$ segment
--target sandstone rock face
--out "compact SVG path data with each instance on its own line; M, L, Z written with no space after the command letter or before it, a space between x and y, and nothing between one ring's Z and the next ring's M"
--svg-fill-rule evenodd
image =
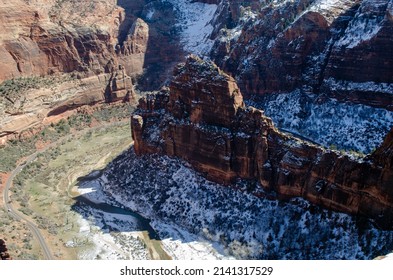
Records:
M109 74L103 74L77 78L72 75L58 75L51 77L39 77L20 81L24 81L32 83L36 83L36 85L21 89L11 95L8 99L0 95L0 145L4 145L9 139L18 139L27 130L34 127L39 127L50 124L51 119L58 120L58 117L66 117L73 112L67 112L83 106L90 106L103 104L108 102L123 101L133 101L134 95L133 88L131 84L131 78L125 74L123 77L122 69Z
M292 1L279 0L272 3L265 1L257 1L246 4L229 0L231 15L225 14L228 9L221 9L221 14L217 16L222 23L228 16L232 19L213 33L216 42L211 54L214 60L222 69L235 77L243 93L249 96L256 94L262 95L274 92L290 92L298 89L344 100L392 110L393 63L391 54L393 25L392 8L392 0L361 0L351 1L347 0L327 1L300 0ZM228 5L226 0L220 2L221 7Z
M142 74L145 63L145 57L147 49L149 37L149 26L142 19L138 18L131 27L125 40L120 48L120 56L122 59L122 63L124 63L128 73Z
M24 88L10 98L9 88L0 86L0 145L6 144L6 140L17 138L24 130L41 125L55 116L60 116L69 111L87 105L95 105L107 102L133 101L135 97L133 81L142 75L146 76L140 84L144 87L158 87L166 78L165 72L167 67L171 69L179 54L177 45L172 42L177 40L172 31L174 27L172 7L156 1L150 4L143 0L130 1L114 0L106 1L92 0L87 3L68 0L62 1L53 0L13 1L0 1L0 83L4 81L17 84L19 78L36 83L33 87ZM148 17L148 10L152 7L156 9L154 16ZM45 80L45 86L39 81Z
M205 62L191 55L185 63L177 67L168 91L146 97L140 101L139 110L131 118L132 132L135 143L136 154L158 153L181 158L189 162L198 170L212 180L220 183L229 184L238 178L257 180L264 189L270 193L275 193L278 198L287 199L295 196L302 197L314 203L331 209L354 214L364 215L377 221L382 227L393 228L393 199L391 153L393 142L390 134L380 149L366 159L359 159L321 148L281 133L275 128L271 120L264 115L263 111L244 106L239 89L233 79L223 72L214 64Z
M0 0L0 54L2 58L0 62L0 82L17 77L46 75L55 73L82 72L90 76L113 72L117 70L120 64L124 69L127 75L133 78L143 75L145 70L152 67L164 75L168 65L173 69L173 62L178 63L181 53L176 42L174 12L171 5L155 1L149 3L145 0L125 1L112 0L108 1L93 0L88 3L72 1L41 0L27 1L20 0L12 1ZM154 17L148 16L148 10L155 7ZM164 78L160 77L161 80L154 84L157 88Z
M8 252L8 249L7 248L4 240L0 239L0 260L10 260L11 258Z
M0 42L0 52L3 58L1 64L0 81L20 76L37 75L44 75L59 72L85 71L89 70L95 73L102 73L110 62L116 37L114 37L116 27L115 21L121 11L119 7L115 6L115 1L108 1L111 3L104 4L99 1L91 1L93 6L77 4L72 6L70 1L18 1L0 1L1 13L2 34ZM106 15L99 21L100 14Z

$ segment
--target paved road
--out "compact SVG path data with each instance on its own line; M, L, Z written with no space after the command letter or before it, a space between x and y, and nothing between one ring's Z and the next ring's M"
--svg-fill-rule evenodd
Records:
M37 226L30 220L23 215L18 212L12 205L9 195L10 188L12 188L13 180L22 169L28 164L34 161L39 154L45 151L58 145L64 140L75 137L80 136L80 135L99 128L105 128L118 125L123 123L127 123L129 121L120 121L112 123L106 124L96 127L91 128L87 130L80 131L74 135L69 135L59 139L51 144L40 150L32 154L22 163L17 166L11 173L8 179L5 184L5 188L3 194L3 198L4 206L6 210L11 216L17 220L25 223L30 229L38 240L41 247L47 260L52 260L53 257L49 248L43 236Z
M37 226L14 209L9 198L9 191L12 186L13 180L18 173L22 170L25 165L30 163L36 159L37 155L52 146L49 146L43 150L38 151L28 157L25 162L17 166L11 173L7 181L6 182L4 191L3 195L3 199L6 211L8 211L10 215L19 221L23 221L29 228L33 233L39 242L42 249L43 249L44 255L47 260L52 260L53 258L50 250L48 246L45 241L45 240Z

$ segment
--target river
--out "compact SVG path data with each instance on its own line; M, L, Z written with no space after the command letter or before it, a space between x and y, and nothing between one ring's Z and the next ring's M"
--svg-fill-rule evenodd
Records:
M129 209L112 205L106 202L108 198L102 190L102 188L99 177L101 176L101 172L95 171L88 175L78 179L77 189L72 191L75 203L73 209L80 212L83 217L85 212L92 213L100 212L105 216L112 216L121 217L125 220L132 220L132 226L123 226L104 221L104 225L105 229L115 232L129 231L136 232L138 236L145 244L151 258L154 259L166 260L171 258L163 248L161 240L158 234L150 224L151 221L138 213ZM84 192L88 189L94 190L89 193ZM99 215L95 214L97 220ZM74 195L79 191L79 195ZM81 209L85 209L82 212Z

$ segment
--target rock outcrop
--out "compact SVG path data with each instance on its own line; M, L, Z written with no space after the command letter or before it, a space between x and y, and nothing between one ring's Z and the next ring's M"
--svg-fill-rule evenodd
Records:
M0 239L0 260L10 260L11 258L8 252L8 250L4 240L2 239Z
M212 49L211 56L222 69L236 78L243 93L249 96L257 94L261 95L276 92L290 92L298 89L347 101L393 110L392 96L393 80L392 38L393 26L392 8L393 4L391 0L361 0L351 1L347 0L329 1L298 0L294 1L279 0L272 3L268 1L251 2L247 4L236 1L229 1L231 14L230 16L225 8L217 17L222 23L225 18L231 18L213 34L215 45ZM227 1L221 1L221 7L228 6Z
M93 0L88 3L67 0L63 1L45 0L26 1L20 0L10 1L0 0L0 54L2 58L0 62L0 82L6 80L19 77L48 75L55 73L81 72L90 76L116 71L121 64L127 75L133 78L140 76L154 63L164 76L168 64L173 69L173 62L178 62L181 52L176 42L177 38L175 32L176 26L173 8L170 4L159 1L147 1L143 0L127 1L115 0L105 1ZM148 15L148 10L155 8L152 16ZM160 76L160 82L167 78Z
M294 197L302 197L314 203L331 209L348 213L367 216L387 228L393 228L393 174L391 158L392 152L392 135L388 136L381 148L367 158L359 159L333 151L327 150L279 132L261 110L245 106L239 89L233 79L212 63L206 62L194 56L189 56L185 64L178 65L174 73L174 78L167 90L155 95L150 95L140 100L139 110L132 117L131 121L135 152L139 155L149 153L158 153L178 157L189 162L198 170L214 181L225 184L229 184L238 178L256 180L268 192L282 199Z
M17 0L15 1L0 1L0 15L2 27L0 45L1 62L0 81L22 76L39 75L46 75L57 72L88 71L98 74L108 71L107 67L110 63L116 39L116 19L121 13L121 9L115 5L115 0L105 4L95 0L89 5L73 4L68 1L28 1ZM102 19L98 21L101 13Z
M167 77L165 72L172 68L181 54L177 51L176 38L173 31L175 27L172 6L156 1L149 3L143 0L127 1L116 0L104 1L93 0L88 3L71 1L40 0L28 1L19 0L11 1L0 0L0 82L11 84L12 88L4 84L0 84L0 145L5 144L7 140L18 137L24 130L40 126L46 120L86 105L90 106L104 103L120 101L133 101L135 97L133 82L141 76L140 87L149 89L159 87ZM154 16L147 16L148 9L155 8ZM25 83L24 87L18 87L20 82ZM10 92L16 90L12 97Z

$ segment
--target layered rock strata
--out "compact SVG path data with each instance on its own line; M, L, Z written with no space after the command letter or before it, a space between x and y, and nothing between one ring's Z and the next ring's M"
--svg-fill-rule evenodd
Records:
M228 9L219 9L220 13L217 18L221 25L215 24L221 29L214 32L215 44L210 55L222 69L234 76L243 92L249 96L256 94L262 95L274 92L290 92L298 89L347 101L393 110L392 94L393 82L392 36L393 24L393 2L389 0L342 0L332 1L298 0L258 1L242 2L230 0ZM219 6L228 7L228 1L221 1Z
M119 1L115 0L105 1L93 0L88 3L71 1L40 0L28 1L17 0L7 1L0 0L0 83L4 81L0 86L0 145L6 144L9 139L17 138L25 131L34 127L39 127L53 119L58 120L63 114L80 107L118 101L132 101L135 97L133 81L142 75L147 77L140 84L146 84L150 87L154 87L163 82L167 65L172 69L173 58L179 53L173 50L178 48L171 40L176 40L170 31L174 26L171 7L157 2L152 3L156 9L154 16L148 17L147 2L143 0L129 1ZM157 72L163 74L157 78ZM18 86L22 82L24 87Z
M268 193L275 193L278 198L287 199L293 197L302 197L316 204L335 210L353 214L364 215L377 221L382 227L393 228L393 204L392 133L387 137L385 143L373 155L360 159L322 148L279 132L261 110L245 106L239 89L234 79L224 73L213 63L205 62L194 56L190 56L185 63L178 66L175 70L174 77L168 89L156 95L149 95L140 100L139 109L132 117L131 121L135 152L139 154L157 153L178 157L191 163L193 167L204 174L211 180L228 185L238 178L256 180Z

